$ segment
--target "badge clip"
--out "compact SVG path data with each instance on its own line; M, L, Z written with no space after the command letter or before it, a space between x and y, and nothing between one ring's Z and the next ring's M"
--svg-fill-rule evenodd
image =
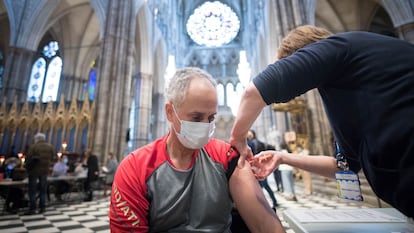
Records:
M344 155L341 153L339 145L336 142L336 152L337 150L336 161L337 167L341 169L341 171L337 172L335 176L337 183L338 192L338 196L343 199L358 201L363 201L363 198L360 186L360 181L358 175L353 172L354 171L349 170L349 165Z

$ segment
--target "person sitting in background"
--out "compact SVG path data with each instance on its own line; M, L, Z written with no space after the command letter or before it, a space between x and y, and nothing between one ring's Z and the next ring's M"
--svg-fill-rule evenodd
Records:
M21 187L15 187L11 186L8 191L2 192L2 196L5 197L5 207L7 212L12 213L17 213L17 212L23 205L24 193ZM15 172L18 167L20 167L20 162L18 158L12 157L10 157L4 161L4 166L6 170L7 174L7 178L11 180L21 180L17 172Z
M73 175L74 175L80 178L86 178L87 176L87 169L88 171L87 167L84 167L83 164L79 158L74 164L74 166Z
M106 197L107 189L112 187L113 179L114 181L114 176L118 166L118 162L114 154L115 153L110 152L108 158L106 165L102 169L103 173L105 173L104 195Z
M68 163L68 159L67 156L61 156L58 160L54 165L53 167L51 176L54 177L63 176L67 175L68 168L67 161Z
M8 157L4 162L4 178L7 179L12 179L12 175L14 168L20 166L20 160L18 158L14 157Z
M54 164L52 172L52 177L65 176L67 175L68 168L69 168L67 164L68 160L67 156L61 156L55 164ZM63 180L57 180L53 182L52 186L53 186L55 190L54 191L55 196L58 201L62 201L61 195L64 193L68 192L70 185L67 181Z

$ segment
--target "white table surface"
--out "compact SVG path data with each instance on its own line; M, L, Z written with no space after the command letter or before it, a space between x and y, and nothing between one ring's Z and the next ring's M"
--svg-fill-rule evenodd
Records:
M393 208L353 208L343 208L339 209L288 209L283 212L283 216L295 233L414 233L414 225L413 221L402 214L397 210Z

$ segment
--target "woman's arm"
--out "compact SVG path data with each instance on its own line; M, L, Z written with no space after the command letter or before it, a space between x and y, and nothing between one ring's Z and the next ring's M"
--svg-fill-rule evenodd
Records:
M266 105L259 92L253 83L250 83L243 93L240 103L237 115L232 129L230 139L229 141L231 145L237 149L240 154L240 158L238 163L240 168L243 167L246 158L251 158L253 155L250 149L247 144L246 137L248 131L262 110Z
M254 157L250 162L253 168L255 175L258 179L262 179L266 177L272 173L280 164L287 164L294 167L301 169L320 175L331 178L335 178L335 173L340 170L336 166L336 159L330 156L316 155L307 155L307 156L296 154L282 152L276 151L263 151Z

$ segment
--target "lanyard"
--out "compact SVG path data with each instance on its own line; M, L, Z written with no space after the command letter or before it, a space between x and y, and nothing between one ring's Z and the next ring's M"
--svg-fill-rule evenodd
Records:
M339 144L336 142L335 141L336 153L336 166L342 170L348 171L349 169L349 165L345 157L341 152Z
M337 183L338 191L338 196L344 199L359 201L363 201L363 198L360 186L360 181L358 175L353 172L349 170L349 165L345 157L341 152L339 144L335 141L336 151L336 167L342 170L338 172L337 171L335 175Z

